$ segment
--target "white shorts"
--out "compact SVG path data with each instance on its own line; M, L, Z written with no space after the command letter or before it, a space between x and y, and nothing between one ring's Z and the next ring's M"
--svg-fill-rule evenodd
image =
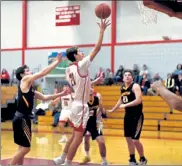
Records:
M67 122L69 119L70 114L70 110L63 110L65 109L61 110L61 113L59 118L59 122Z
M89 109L88 104L82 104L82 102L80 101L73 101L72 104L72 108L71 108L69 120L70 120L72 127L76 128L75 129L75 130L82 131L86 128L87 122L89 118Z

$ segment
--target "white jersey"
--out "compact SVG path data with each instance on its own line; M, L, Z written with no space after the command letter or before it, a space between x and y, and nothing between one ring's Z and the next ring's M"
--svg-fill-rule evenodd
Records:
M77 63L73 64L66 69L66 76L67 80L73 88L74 89L74 93L72 93L73 99L76 100L81 101L83 103L87 103L87 102L89 99L90 86L91 82L90 81L90 77L89 68L91 63L90 61L90 57L88 56L86 57L85 57L80 61Z
M63 96L61 97L62 107L63 110L71 110L72 100L72 98L70 94L69 95Z

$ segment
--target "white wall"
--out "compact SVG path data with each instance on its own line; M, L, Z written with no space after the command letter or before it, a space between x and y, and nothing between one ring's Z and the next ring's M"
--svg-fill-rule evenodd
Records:
M17 69L20 65L21 67L22 61L22 52L20 51L10 51L12 52L4 51L6 52L1 52L1 69L5 68L8 71L10 75L11 76L13 69Z
M21 48L22 46L22 1L1 1L1 47L2 49L13 48Z
M69 45L88 44L92 44L97 41L99 32L99 28L96 22L98 21L95 15L95 8L97 4L104 2L105 1L86 1L88 2L75 1L28 1L28 43L27 41L28 47L45 46L57 46L62 45L64 46ZM80 5L80 26L73 26L55 27L55 7L62 7L70 5L77 5ZM111 41L110 36L110 26L105 34L103 43L108 43ZM107 3L112 4L108 1Z
M175 18L171 18L165 14L161 13L157 13L157 20L158 18L157 24L150 24L146 25L141 23L141 15L137 5L136 1L117 1L117 42L124 42L141 41L158 40L162 40L162 36L168 36L172 38L173 39L182 39L182 20L180 19Z
M148 66L151 73L152 74L159 72L160 75L164 78L166 78L167 73L171 73L175 70L178 63L182 63L182 43L177 43L175 44L165 44L145 45L125 46L117 46L115 49L115 70L117 70L119 66L120 65L124 65L125 68L128 68L133 69L133 64L137 64L141 67L144 63Z
M47 66L48 64L48 54L49 52L58 51L65 51L65 49L47 49L45 50L29 50L25 52L25 64L26 64L32 69L39 67L43 68ZM100 67L107 68L109 67L110 69L111 64L110 47L102 47L101 51L98 54L94 60L93 63L91 67L91 76L94 77L99 68ZM89 55L88 54L93 48L89 47L91 48L79 48L84 51L85 55Z

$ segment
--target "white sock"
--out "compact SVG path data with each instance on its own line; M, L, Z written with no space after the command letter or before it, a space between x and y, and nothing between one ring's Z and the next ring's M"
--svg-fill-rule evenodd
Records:
M106 157L102 157L102 161L105 162L107 162Z
M67 165L71 165L72 163L72 161L71 160L67 160L66 158L65 163Z
M66 156L67 154L63 152L61 156L61 157L64 161L66 158Z
M89 151L85 151L85 156L88 157L89 157Z

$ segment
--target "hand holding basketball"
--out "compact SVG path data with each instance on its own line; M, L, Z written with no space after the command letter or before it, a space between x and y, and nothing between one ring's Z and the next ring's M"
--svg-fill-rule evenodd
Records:
M104 21L102 18L100 23L96 23L99 25L101 31L104 32L107 27L111 24L110 21L105 19Z

